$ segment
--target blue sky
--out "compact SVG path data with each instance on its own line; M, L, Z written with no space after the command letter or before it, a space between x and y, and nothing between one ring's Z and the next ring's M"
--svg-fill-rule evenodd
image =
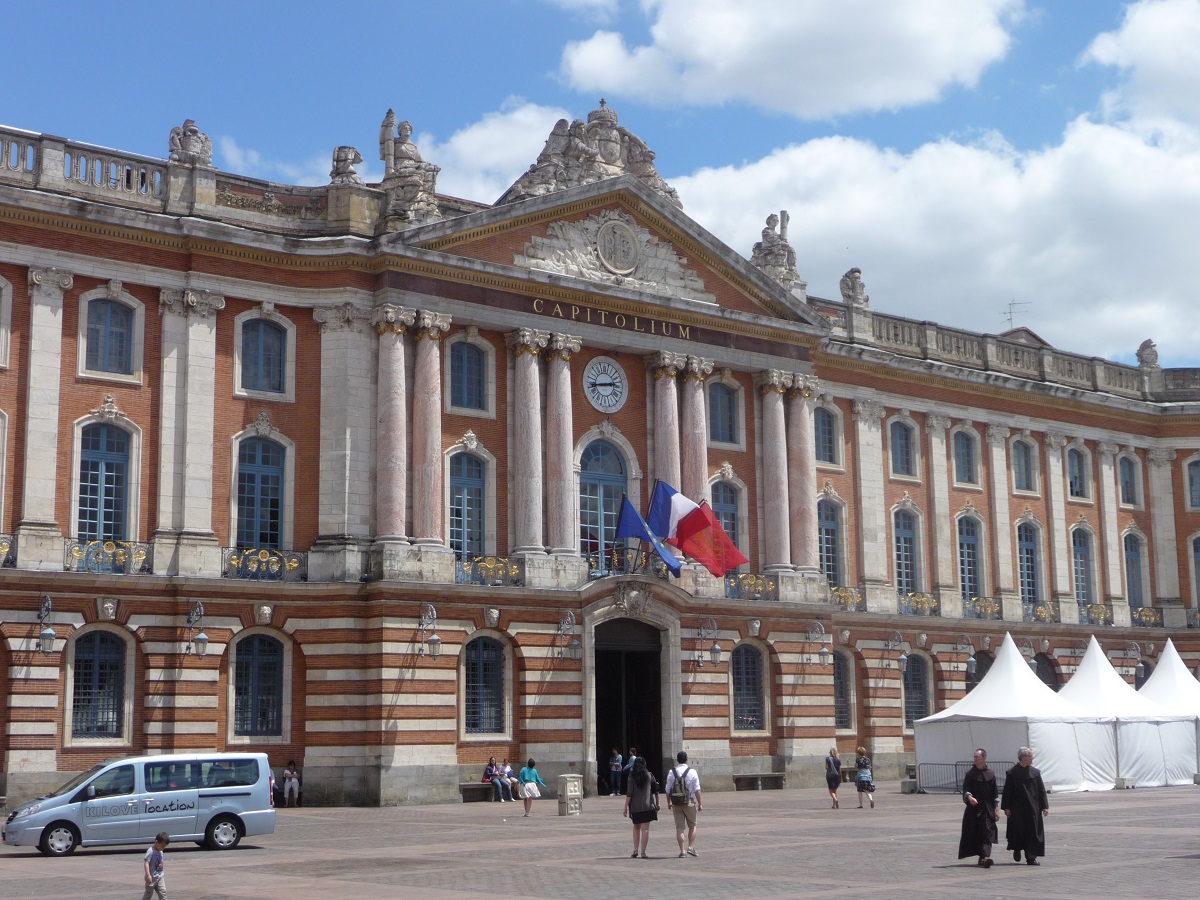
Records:
M1010 299L1023 302L1016 319L1066 350L1128 361L1143 338L1155 339L1165 365L1200 365L1200 323L1192 313L1193 236L1200 206L1200 0L454 0L336 5L312 2L122 3L100 14L94 4L49 1L7 16L5 60L9 86L0 102L0 123L161 158L170 128L191 117L214 139L218 168L282 182L325 184L333 146L352 143L366 159L360 173L378 179L377 132L387 107L413 122L423 156L442 167L439 190L490 203L532 162L557 117L584 117L603 95L628 127L657 151L660 172L680 191L686 213L747 256L768 212L786 207L792 215L791 238L811 294L835 298L841 272L860 265L875 310L989 332L1007 328L1002 313Z

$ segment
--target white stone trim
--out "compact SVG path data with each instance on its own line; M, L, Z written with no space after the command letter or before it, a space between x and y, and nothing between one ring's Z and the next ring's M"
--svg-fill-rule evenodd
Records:
M442 365L443 369L443 413L491 419L496 419L496 386L497 379L496 348L491 342L481 336L477 326L471 325L453 335L443 339ZM452 403L452 384L451 347L458 343L468 343L484 352L484 371L483 396L485 408L479 409L457 406Z
M272 425L265 433L260 433L253 423L230 438L230 476L228 544L235 547L237 538L239 445L243 440L261 437L274 441L284 448L284 464L280 537L280 550L293 550L295 496L295 443Z
M1118 508L1129 510L1143 510L1146 506L1145 500L1146 496L1144 469L1141 459L1132 447L1125 447L1116 456L1114 460L1114 471L1116 483L1116 496ZM1132 463L1135 485L1135 495L1133 503L1126 503L1122 491L1121 460L1128 460Z
M1063 466L1065 497L1067 502L1088 505L1094 505L1096 497L1095 478L1092 452L1083 440L1076 438L1067 444L1063 449ZM1081 496L1071 494L1071 469L1070 462L1072 450L1080 453L1083 461L1083 474L1085 494Z
M121 626L105 622L96 622L74 631L66 641L64 652L65 690L63 724L63 748L131 748L133 744L132 734L134 706L136 659L136 641L134 635ZM122 738L76 738L73 733L73 722L75 647L78 639L96 631L104 631L121 638L125 648L122 724Z
M816 468L821 471L838 472L845 472L845 418L842 410L830 395L821 393L814 404L813 413L814 458L816 462ZM816 429L815 424L815 414L818 409L823 410L831 414L834 422L834 448L835 462L822 462L815 454Z
M978 491L982 490L984 482L983 477L984 460L983 455L984 444L979 433L970 421L963 421L951 428L947 435L947 442L950 454L950 466L952 482L955 488ZM973 481L966 481L960 478L960 474L958 470L958 457L955 437L959 434L965 434L972 440L972 455L975 472Z
M731 467L723 468L711 476L708 481L710 499L712 495L712 487L719 482L727 483L737 491L737 517L738 539L736 543L738 550L749 559L749 494L747 486L734 472Z
M93 424L110 424L129 434L129 466L127 484L125 541L140 541L140 517L142 462L142 429L122 414L111 420L96 411L76 420L72 426L70 517L67 530L68 536L73 539L79 539L78 529L82 430Z
M709 447L713 449L744 452L746 448L747 408L745 389L742 383L737 379L732 370L727 368L716 369L704 382L703 391L705 410L706 441ZM736 424L736 438L734 442L717 441L712 439L712 421L710 395L711 385L720 384L734 390L733 402L738 412Z
M234 317L233 328L234 353L233 358L233 396L276 402L294 403L296 398L296 383L295 366L297 354L297 334L295 324L277 310L273 303L264 303L243 312ZM242 368L241 362L243 335L243 324L254 319L263 319L285 330L287 343L284 364L284 391L280 393L244 389L241 382Z
M283 631L269 626L254 626L241 630L229 643L226 667L227 685L227 702L226 743L230 746L281 745L291 743L292 713L293 700L292 685L294 643L292 637ZM235 735L236 697L236 669L237 649L242 641L258 634L262 634L279 641L283 649L283 663L281 693L281 734L276 736L262 735Z
M1181 489L1183 496L1184 508L1190 512L1195 512L1200 511L1200 507L1193 506L1191 502L1191 494L1189 478L1189 465L1194 462L1200 464L1200 455L1200 451L1196 451L1183 458L1180 463L1181 469ZM1198 478L1200 478L1200 471L1198 471ZM1200 470L1200 465L1198 465L1198 470Z
M770 737L773 732L774 705L772 701L772 690L774 683L772 676L772 658L770 645L760 639L747 637L736 641L730 653L726 679L728 692L728 716L727 723L730 739ZM732 669L733 652L744 646L752 647L759 655L761 667L760 689L763 708L763 729L735 729L734 684Z
M1008 454L1011 490L1014 496L1027 498L1040 497L1041 493L1041 459L1039 442L1033 439L1028 429L1024 429L1013 434L1008 441ZM1019 442L1023 443L1030 448L1030 462L1032 481L1032 489L1028 490L1017 488L1015 459L1016 461L1015 445Z
M77 329L77 377L139 385L143 384L143 368L145 333L145 305L122 287L121 281L114 281L84 293L79 297ZM131 373L127 374L93 370L87 369L87 340L88 306L92 300L113 301L129 308L133 313L130 354Z
M922 431L917 422L912 418L907 408L885 418L880 434L887 443L887 477L891 480L912 483L921 483L923 470ZM910 427L912 439L911 444L913 468L913 475L899 474L895 471L891 432L893 423L898 422Z
M8 369L10 362L12 299L13 290L11 282L0 276L0 369Z
M451 526L449 508L451 492L450 469L451 458L461 452L476 457L484 464L483 550L484 555L495 555L497 551L497 459L484 445L476 440L472 433L465 436L443 451L443 506L446 510L444 539L446 547L450 547L450 530Z
M457 673L457 716L458 740L462 743L494 743L501 740L512 741L515 728L515 675L513 642L510 635L497 629L482 628L472 632L463 638L458 656ZM466 648L471 641L483 637L492 638L500 643L503 655L504 732L468 733L466 729L466 699L465 682Z

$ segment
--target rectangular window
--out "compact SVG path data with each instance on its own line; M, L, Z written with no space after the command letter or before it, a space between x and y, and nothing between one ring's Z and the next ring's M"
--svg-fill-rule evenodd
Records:
M975 452L975 442L971 436L963 432L957 432L954 436L955 468L955 478L958 483L973 484L977 483Z
M895 516L895 556L896 586L899 594L908 595L919 591L916 563L915 518L912 514L904 511L898 511Z
M1015 489L1019 491L1034 491L1033 453L1030 445L1023 441L1018 441L1013 444L1013 461Z
M734 730L747 730L760 731L764 730L764 707L762 693L762 674L761 655L754 647L742 646L735 649L732 659L732 669L734 712Z
M913 477L915 474L915 467L913 451L913 437L911 428L900 422L893 422L890 429L890 452L893 475Z
M1122 457L1119 462L1121 503L1127 505L1137 505L1137 498L1136 466L1133 461L1126 457Z
M1039 599L1037 534L1034 528L1026 523L1018 527L1018 553L1020 586L1023 603L1036 603Z
M834 415L826 409L817 408L814 412L814 429L816 458L818 462L837 465L838 461L837 449L835 444L836 432L836 421Z
M831 587L840 587L840 519L838 506L828 500L819 502L818 511L820 568Z
M850 666L845 653L835 652L833 656L834 691L834 707L835 729L848 729L852 727L852 698Z
M734 444L738 441L737 400L738 392L728 385L713 382L709 388L710 439L715 442Z
M1200 509L1200 461L1194 461L1188 464L1187 470L1188 474L1189 504L1193 509Z

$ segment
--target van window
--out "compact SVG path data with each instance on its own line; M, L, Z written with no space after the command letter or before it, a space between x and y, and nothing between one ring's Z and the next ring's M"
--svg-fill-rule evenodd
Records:
M130 794L134 792L134 767L131 763L115 767L99 776L92 783L97 798Z
M160 792L199 788L201 764L197 761L186 761L184 762L163 762L147 763L144 767L145 783L147 791Z
M207 787L240 786L253 786L258 782L259 778L258 762L253 759L230 759L202 763L203 773L202 786Z

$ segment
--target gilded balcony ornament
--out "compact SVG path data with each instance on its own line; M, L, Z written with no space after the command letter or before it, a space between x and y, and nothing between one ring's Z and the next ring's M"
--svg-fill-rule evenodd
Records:
M1150 607L1135 607L1131 609L1131 622L1136 627L1163 627L1163 623L1162 610Z
M865 605L862 597L857 589L848 587L836 587L831 591L832 603L845 611L865 611Z
M754 601L771 600L778 600L778 580L772 576L755 573L730 573L725 576L725 593L727 599L737 599Z
M307 581L307 554L263 548L229 548L224 551L223 577L245 580L274 581Z
M99 574L151 574L149 545L132 542L108 540L81 541L67 540L64 571L85 572Z

